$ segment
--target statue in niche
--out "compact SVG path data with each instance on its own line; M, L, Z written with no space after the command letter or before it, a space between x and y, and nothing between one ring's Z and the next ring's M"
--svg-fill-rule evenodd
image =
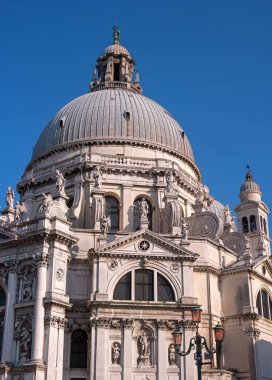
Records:
M166 192L168 193L172 193L177 192L177 182L174 176L173 171L168 171L166 174L166 184L167 182L166 188Z
M112 364L118 364L118 365L120 364L121 350L120 343L116 342L114 344L113 342L112 349Z
M143 198L139 201L139 205L140 215L141 219L147 219L148 211L149 211L149 207L147 201L146 202L145 198Z
M24 325L23 325L20 331L19 339L20 351L20 359L25 361L26 362L30 360L31 352L31 348L32 334L30 326Z
M107 216L105 215L101 218L100 223L101 235L104 236L106 236L109 231L109 230L111 226L111 221L110 216Z
M95 166L93 170L92 175L94 182L94 188L100 189L102 185L102 179L103 181L102 172L102 168L100 168L97 166Z
M21 206L19 202L17 200L15 207L15 220L18 221L21 219Z
M56 186L59 192L62 193L64 192L65 185L66 181L62 173L61 174L59 170L56 170Z
M172 366L172 365L176 365L176 351L175 346L174 344L170 344L168 352L169 365Z
M183 240L188 240L188 227L186 222L184 221L183 220L182 226L182 230L181 235L183 236L181 236Z
M40 208L40 211L43 213L47 213L49 210L52 200L52 196L49 194L42 193L42 200L43 200L42 204Z
M148 336L147 335L146 331L142 331L142 333L138 338L138 349L139 351L138 364L141 364L146 366L151 365L151 359L150 361L151 353L150 340Z
M30 267L28 265L25 269L23 276L22 283L22 299L25 301L31 300L33 297L33 275Z
M8 187L6 194L6 203L7 207L12 209L14 206L14 197L15 195L13 189L10 187Z

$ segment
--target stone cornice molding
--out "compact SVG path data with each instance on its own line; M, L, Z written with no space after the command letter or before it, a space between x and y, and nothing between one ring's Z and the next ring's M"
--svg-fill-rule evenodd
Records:
M221 269L214 267L211 265L206 265L196 264L193 266L194 272L199 272L210 273L216 276L220 276L221 274Z

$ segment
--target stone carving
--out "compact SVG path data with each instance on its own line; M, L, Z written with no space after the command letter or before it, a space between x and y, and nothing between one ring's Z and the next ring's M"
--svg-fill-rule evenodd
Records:
M46 252L42 251L40 252L36 249L35 253L33 255L33 259L35 260L37 267L47 266L48 262L48 254Z
M202 212L202 210L204 203L205 197L205 193L206 193L204 185L200 184L196 192L195 205L193 207L196 213Z
M170 270L174 273L175 273L179 272L180 268L180 263L176 262L172 263L170 265Z
M213 239L218 238L222 235L223 231L223 224L213 212L207 211L205 212L200 212L196 213L189 219L189 223L188 230L190 236L201 237Z
M15 197L13 189L10 187L8 187L6 194L6 204L8 208L13 209L14 207L14 195Z
M93 173L92 171L92 175L94 182L94 188L99 189L102 187L103 178L102 173L102 167L94 166Z
M58 281L62 281L64 280L64 276L65 272L64 272L63 268L58 268L56 272L56 277Z
M149 211L149 207L147 201L146 202L145 198L142 198L139 202L140 218L143 219L147 219L148 211Z
M169 347L168 351L168 355L169 365L171 366L176 365L176 351L175 346L174 344L170 344Z
M50 208L51 205L53 200L51 194L48 194L42 193L42 203L39 210L40 213L45 213L45 214L49 212Z
M115 341L112 345L112 364L119 365L120 365L121 353L121 347L120 343L116 342Z
M104 215L100 220L100 226L101 232L101 236L106 236L109 231L109 230L111 226L111 221L110 216L108 216Z
M149 209L149 205L145 198L143 198L136 200L134 203L134 226L135 230L138 230L142 228L148 228L149 221L148 219Z
M231 215L231 212L228 205L226 205L224 209L225 217L226 227L232 231L235 231L235 220L234 222L235 218Z
M252 338L257 339L259 338L260 334L261 333L259 329L252 327L247 327L249 328L245 328L244 331L247 336Z
M164 234L165 233L169 233L169 234L174 232L179 234L181 230L182 222L183 211L181 206L180 203L175 200L171 200L167 202L167 203L164 210L163 225Z
M58 170L57 169L55 174L56 180L56 185L58 192L63 193L64 193L65 185L66 181L62 173Z
M138 354L139 352L138 361L138 366L147 366L151 365L151 345L150 338L145 330L142 330L142 332L140 336L138 336Z
M177 182L175 177L173 171L169 171L167 172L166 173L166 192L169 193L173 193L177 192Z
M263 256L267 250L267 248L265 242L263 233L261 232L259 237L258 240L257 251L261 257L262 256Z
M33 299L33 290L34 276L33 269L31 266L27 265L24 269L22 277L22 300L24 301L28 301Z
M26 321L21 323L16 321L15 326L15 330L17 338L19 342L19 359L21 364L25 363L29 361L31 356L32 331L32 327L30 321Z
M111 259L107 262L109 263L107 264L109 269L111 270L115 270L117 269L119 264L117 259Z
M85 181L81 173L79 173L75 176L74 183L75 181L74 196L73 203L70 210L69 215L71 219L76 219L79 217L80 213L82 200L83 196L83 192L82 189L84 185Z
M223 244L228 248L232 250L239 256L244 252L245 242L245 237L242 233L236 232L230 232L228 233L222 237Z
M15 217L14 217L16 221L19 221L21 217L21 206L17 200L15 208Z

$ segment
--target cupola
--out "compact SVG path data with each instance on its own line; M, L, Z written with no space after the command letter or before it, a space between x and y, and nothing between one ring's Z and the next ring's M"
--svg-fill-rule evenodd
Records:
M139 93L143 93L139 81L139 75L137 71L133 82L135 61L132 59L128 50L120 44L120 31L118 27L114 25L113 30L113 44L105 48L101 56L97 60L97 64L93 72L93 77L89 87L91 92L107 88L115 88L128 89Z
M240 190L239 197L241 201L257 201L257 202L261 201L261 194L259 185L255 182L253 180L253 176L250 170L248 165L247 167L248 170L245 176L245 182L241 185Z

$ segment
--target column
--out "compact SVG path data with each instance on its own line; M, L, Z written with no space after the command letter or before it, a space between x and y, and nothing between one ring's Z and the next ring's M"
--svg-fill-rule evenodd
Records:
M108 370L107 372L108 366L108 348L107 350L108 344L108 334L105 333L109 330L104 326L103 321L97 321L96 335L97 339L96 340L96 375L95 379L98 380L104 380L107 378Z
M48 257L47 253L43 252L36 252L35 257L37 268L37 277L36 290L34 310L33 339L31 361L38 363L43 363L44 332L44 320L45 312L43 304L43 299L45 295L46 291L46 279L47 269Z
M158 361L157 365L158 371L158 380L163 380L167 379L167 375L168 357L168 350L169 342L166 341L166 339L165 324L162 324L158 323Z
M57 361L56 377L57 379L61 379L63 378L63 374L64 350L64 330L66 322L66 319L61 317L59 317L58 322L58 338L57 357Z
M6 303L5 320L3 337L2 358L2 362L12 363L14 359L13 357L14 347L14 305L16 302L17 275L17 262L11 260L5 262L5 266L8 271L8 279L6 299Z
M125 380L132 379L132 334L133 320L131 319L125 319L124 322L123 344L122 347L122 359L123 367L122 376L122 380Z

